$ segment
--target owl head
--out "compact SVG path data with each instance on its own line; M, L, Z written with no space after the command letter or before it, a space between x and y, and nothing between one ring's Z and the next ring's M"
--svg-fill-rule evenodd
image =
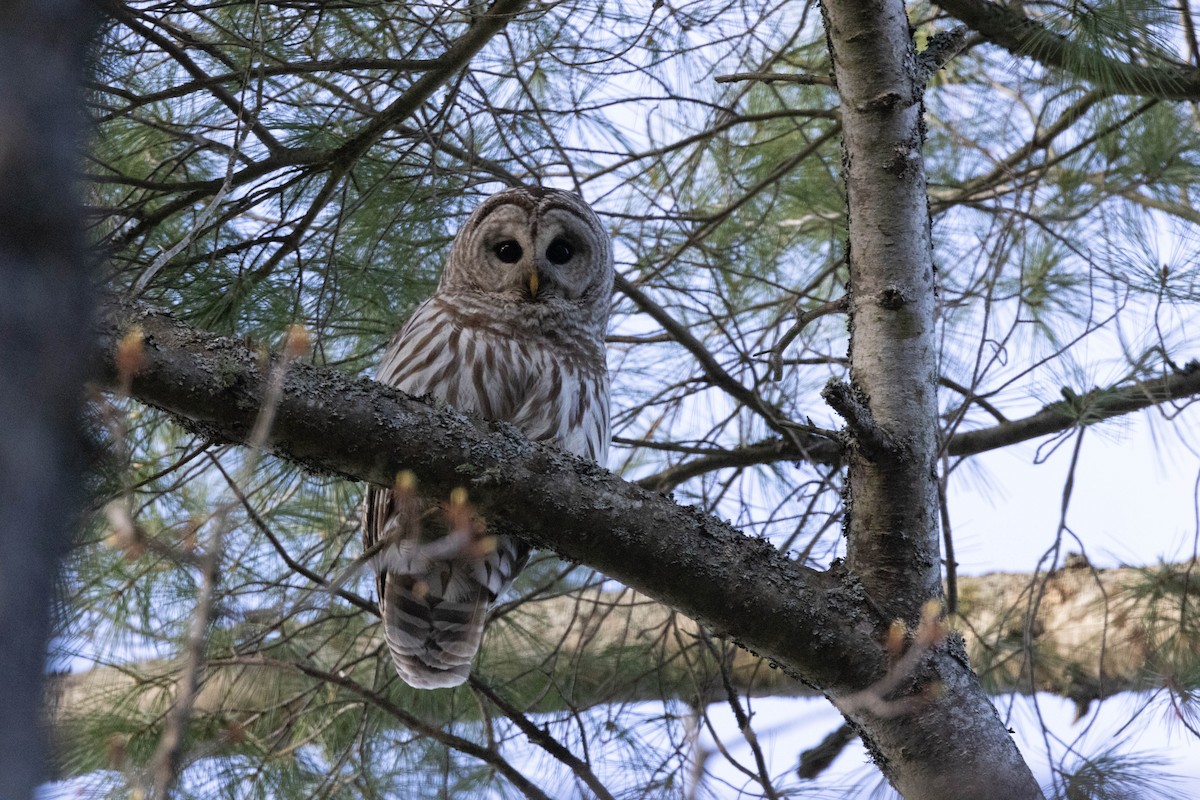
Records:
M535 318L567 314L603 325L606 321L613 287L613 259L610 239L593 210L577 194L538 187L515 187L498 193L485 200L472 214L454 240L439 290L447 293L475 292L490 296L498 305L523 304Z

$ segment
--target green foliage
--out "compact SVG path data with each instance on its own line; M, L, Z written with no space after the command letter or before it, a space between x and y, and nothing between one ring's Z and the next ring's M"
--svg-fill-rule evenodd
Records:
M434 73L481 8L476 4L173 2L120 4L94 47L85 189L106 292L133 294L193 325L277 347L291 323L309 330L312 362L367 375L396 327L435 286L449 240L478 199L511 180L575 188L596 205L616 240L618 267L705 350L697 354L622 297L615 299L612 354L617 468L633 480L791 435L778 422L840 427L817 393L828 378L847 376L844 315L813 320L784 352L782 381L771 380L766 356L802 313L846 294L846 213L838 103L818 14L798 3L532 3L468 63L454 65L427 97L365 141L367 127ZM581 780L476 691L413 692L395 678L372 611L373 581L358 559L359 487L203 439L159 412L120 398L97 398L89 424L98 450L91 511L64 569L51 664L81 674L121 676L109 692L72 708L60 742L59 774L93 776L100 792L124 796L151 764L201 588L194 557L219 538L219 577L180 794L201 797L512 797L518 790L496 762L463 753L466 741L536 777L543 766L566 796L586 796ZM1156 324L1197 300L1197 129L1192 108L1117 94L974 44L934 76L926 96L926 159L937 268L942 374L971 392L942 391L946 434L1019 418L1069 382L1078 398L1108 387L1097 374L1144 377L1165 371L1185 343ZM603 622L582 612L555 626L538 623L536 600L592 588L599 578L548 556L537 559L499 610L491 635L510 644L485 648L475 674L628 797L682 797L707 792L696 749L709 701L726 698L727 664L686 629L668 625L579 646L579 626ZM771 458L705 470L670 491L822 566L841 553L841 473L783 448ZM1167 63L1181 32L1171 3L1115 3L1028 8L1092 52L1081 73L1105 76L1106 58ZM976 667L994 689L1067 668L1028 637L1017 606L991 630ZM1161 685L1164 674L1194 728L1200 671L1194 613L1147 647L1145 686ZM1113 797L1150 786L1149 761L1103 752L1061 776L1065 796ZM1166 567L1130 589L1128 613L1146 617L1196 589L1191 576ZM1079 369L1088 341L1137 331L1127 356ZM762 400L763 412L728 395L698 358L705 354ZM923 43L947 25L928 5L909 9ZM141 538L124 539L104 510L111 501L129 513ZM810 82L714 80L738 72L812 76ZM781 788L800 791L787 755L771 767ZM961 596L965 618L986 610L988 598ZM726 752L745 776L759 769Z
M1187 790L1176 788L1169 776L1163 777L1162 770L1169 763L1153 755L1120 753L1114 748L1093 756L1078 758L1072 768L1061 773L1062 784L1053 795L1067 800L1124 800L1128 798L1151 797L1167 800L1191 796Z

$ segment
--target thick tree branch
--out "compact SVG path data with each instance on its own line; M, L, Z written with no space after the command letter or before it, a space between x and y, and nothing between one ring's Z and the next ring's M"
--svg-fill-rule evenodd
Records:
M374 381L352 379L331 370L297 364L290 369L281 394L268 450L310 468L389 486L400 469L414 470L427 493L445 496L453 487L467 486L472 501L497 529L512 529L569 559L584 562L722 632L732 634L746 647L769 657L821 688L868 686L882 668L883 653L870 631L880 620L868 617L860 597L836 576L794 564L763 540L746 537L728 524L622 480L578 458L526 440L510 426L471 419L449 409L439 410ZM132 396L176 415L184 424L218 440L245 442L264 397L268 367L247 344L195 331L166 317L128 306L110 305L98 332L95 379L111 387L119 380L113 358L118 340L135 325L145 336L144 366L131 383Z

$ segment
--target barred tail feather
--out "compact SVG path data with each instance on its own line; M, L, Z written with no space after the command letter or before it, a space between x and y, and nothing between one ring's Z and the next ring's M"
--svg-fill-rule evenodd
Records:
M468 677L473 659L480 646L490 595L484 586L474 585L474 593L448 598L434 592L424 580L408 575L389 574L381 583L381 608L385 636L395 665L402 679L411 686L424 689L454 687L464 683Z
M387 548L376 562L385 638L400 676L414 688L443 688L457 686L466 681L474 658L480 646L488 610L528 561L529 547L522 541L510 536L496 536L494 549L484 555L443 560L429 560L420 555L423 548L409 544Z

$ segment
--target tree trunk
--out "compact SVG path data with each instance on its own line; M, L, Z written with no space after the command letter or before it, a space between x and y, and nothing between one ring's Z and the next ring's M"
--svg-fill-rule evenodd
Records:
M80 83L87 15L79 3L30 0L0 4L0 677L0 797L30 797L43 775L43 749L39 725L51 601L58 556L66 549L78 495L82 444L78 424L85 358L92 335L90 278L85 267L80 208L73 192L81 116Z
M844 165L849 211L850 327L850 384L830 382L823 395L848 424L847 566L873 605L882 610L881 639L888 620L900 620L911 634L909 648L931 647L920 666L900 662L871 690L849 694L838 687L830 697L860 730L880 769L904 798L1037 798L1042 792L970 668L960 639L938 639L919 627L927 602L941 600L936 474L937 440L935 285L922 148L924 83L902 1L827 0L823 6L844 134Z

